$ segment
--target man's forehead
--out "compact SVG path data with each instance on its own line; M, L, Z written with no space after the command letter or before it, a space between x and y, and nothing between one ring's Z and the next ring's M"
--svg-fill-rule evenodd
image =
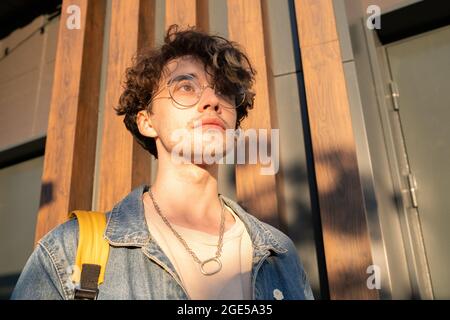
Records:
M163 76L166 78L170 78L172 75L187 72L195 73L200 76L204 73L206 77L206 72L204 63L197 58L193 56L181 56L183 57L178 57L169 61L166 65L164 69Z

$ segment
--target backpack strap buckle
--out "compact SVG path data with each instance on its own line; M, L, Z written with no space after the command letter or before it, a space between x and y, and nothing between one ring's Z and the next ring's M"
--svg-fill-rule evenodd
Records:
M98 295L99 290L98 289L94 290L84 289L80 288L76 288L75 291L74 300L96 300Z
M96 300L99 292L98 287L98 281L100 273L101 266L94 264L83 264L82 267L80 282L80 287L75 289L75 293L74 298L76 300Z

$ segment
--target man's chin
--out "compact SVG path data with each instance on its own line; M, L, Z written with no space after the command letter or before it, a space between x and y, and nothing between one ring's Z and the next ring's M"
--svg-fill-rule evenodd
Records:
M173 153L172 154L171 158L174 163L181 164L189 164L208 165L219 164L223 164L227 153L225 148L217 149L209 149L207 145L203 150L198 152L182 153L181 154Z
M180 138L176 141L178 142L172 146L171 154L172 162L180 164L184 163L189 164L217 164L224 163L224 158L234 147L234 140L232 134L229 138L225 131L219 128L211 127L206 127L202 129L196 128L195 131L191 131L183 135L179 135Z

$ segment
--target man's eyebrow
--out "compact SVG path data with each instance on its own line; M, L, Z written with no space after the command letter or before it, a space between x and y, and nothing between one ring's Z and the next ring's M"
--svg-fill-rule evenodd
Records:
M193 78L199 79L198 75L195 73L179 73L181 74L177 74L173 76L171 76L167 83L169 84L172 81L176 78L185 76L189 76Z

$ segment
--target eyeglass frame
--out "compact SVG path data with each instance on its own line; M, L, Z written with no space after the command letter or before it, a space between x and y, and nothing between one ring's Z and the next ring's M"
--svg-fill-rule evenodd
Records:
M187 74L181 74L173 78L168 80L164 87L160 91L155 93L148 103L147 106L148 106L156 99L172 99L176 104L180 105L185 108L179 108L182 109L187 109L192 107L196 105L201 99L206 88L210 87L219 98L221 94L216 92L215 85L211 85L207 84L201 85L200 82L195 74L185 73ZM194 103L190 105L184 105L178 102L173 96L170 88L173 84L176 78L182 76L190 76L192 80L196 80L200 86L201 90L198 96L198 100ZM225 106L231 104L225 103L224 107L228 109L236 109L244 103L246 95L244 91L242 100L240 104L230 107ZM167 87L169 92L169 97L155 97L161 92ZM225 99L220 99L223 100Z

